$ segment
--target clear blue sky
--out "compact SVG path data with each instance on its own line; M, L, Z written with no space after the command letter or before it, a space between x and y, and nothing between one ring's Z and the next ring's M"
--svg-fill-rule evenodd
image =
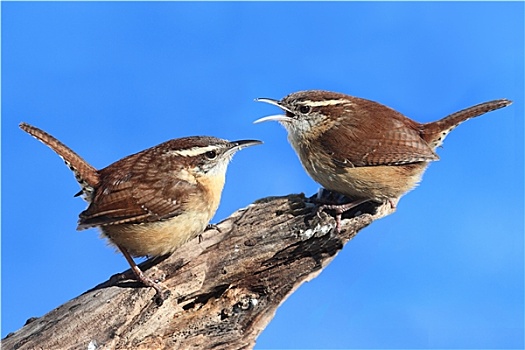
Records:
M419 121L431 121L471 105L500 97L515 100L512 106L465 123L448 136L439 154L442 160L431 165L419 187L401 200L396 213L371 225L351 241L320 276L302 287L279 308L273 321L258 339L257 348L524 348L524 175L523 170L524 68L524 2L392 3L209 3L2 2L2 336L21 327L29 317L40 316L128 267L124 258L112 251L94 230L75 232L78 213L86 207L84 201L73 197L79 186L57 155L18 129L18 122L27 121L55 135L99 169L125 156L170 139L190 135L211 135L229 139L256 138L266 143L237 153L229 169L223 199L214 221L218 221L261 197L303 192L311 196L319 187L306 175L278 123L252 124L255 119L277 112L275 107L253 101L258 97L280 98L299 89L327 89L379 101Z

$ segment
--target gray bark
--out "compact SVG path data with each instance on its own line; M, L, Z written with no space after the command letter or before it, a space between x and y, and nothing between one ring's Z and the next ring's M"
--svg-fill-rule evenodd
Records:
M335 221L333 217L323 212L317 215L313 204L302 195L290 195L283 197L270 197L259 200L245 208L237 211L218 225L219 230L212 229L203 233L202 237L190 241L169 257L159 262L147 261L140 265L147 274L158 279L172 291L170 296L160 307L153 301L154 289L144 287L133 281L114 277L39 318L35 319L2 340L2 349L202 349L251 349L255 344L256 338L271 320L280 304L304 282L316 277L331 261L349 240L373 221L393 212L390 204L378 205L366 203L345 215L340 233L334 233Z

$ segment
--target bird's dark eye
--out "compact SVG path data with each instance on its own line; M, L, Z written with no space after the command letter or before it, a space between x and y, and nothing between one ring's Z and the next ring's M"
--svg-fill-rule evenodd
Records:
M310 112L310 107L306 105L301 105L299 108L299 112L303 114L308 114L306 113Z
M205 156L209 159L215 159L217 156L217 152L215 151L209 151L205 153Z

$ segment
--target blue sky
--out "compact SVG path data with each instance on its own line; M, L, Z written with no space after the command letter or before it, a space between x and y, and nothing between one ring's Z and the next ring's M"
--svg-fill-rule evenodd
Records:
M258 339L256 348L524 348L524 229L523 225L524 9L523 2L456 2L218 3L2 2L2 336L21 327L29 317L40 316L128 267L124 258L112 251L94 230L75 232L78 213L86 207L82 200L72 197L79 189L70 171L54 153L18 129L19 122L27 121L53 134L98 168L169 139L190 135L211 135L229 139L256 138L266 144L238 152L230 166L216 222L257 199L268 196L316 192L319 186L306 175L286 139L286 131L276 123L252 124L255 119L277 112L275 107L253 101L258 97L280 98L297 90L325 89L376 100L424 123L472 105L495 98L510 98L514 105L465 123L449 135L439 153L441 160L431 165L418 188L401 199L396 213L372 224L351 241L319 277L301 287L278 310L273 321Z

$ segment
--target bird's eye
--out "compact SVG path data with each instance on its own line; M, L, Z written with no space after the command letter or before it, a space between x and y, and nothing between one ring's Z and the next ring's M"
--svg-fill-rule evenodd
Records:
M205 156L209 159L215 159L217 156L217 152L215 151L209 151L205 153Z
M299 108L299 112L303 114L308 114L306 113L310 112L310 107L306 105L301 105Z

